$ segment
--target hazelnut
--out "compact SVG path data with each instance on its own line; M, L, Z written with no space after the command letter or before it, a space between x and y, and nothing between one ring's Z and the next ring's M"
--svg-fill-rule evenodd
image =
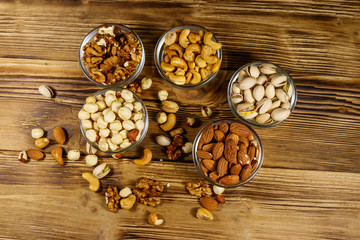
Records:
M192 142L186 142L184 145L183 147L182 145L182 149L185 154L188 153L192 152L193 144Z
M152 79L150 78L146 78L146 77L142 79L141 82L141 86L143 90L146 90L150 88L152 84Z
M202 116L205 117L210 117L212 115L212 111L210 107L207 107L203 106L201 110Z
M98 157L95 155L88 155L85 157L86 165L90 166L94 166L96 165L98 161Z
M162 101L167 100L168 96L168 92L165 90L161 90L159 91L158 92L158 97L160 101Z
M35 139L41 138L44 134L44 131L40 128L34 128L36 129L32 129L31 134L31 136Z
M21 151L18 157L18 160L23 163L26 163L28 161L28 157L26 151L22 151L22 153Z
M123 187L125 188L121 189L119 193L120 197L125 198L132 194L132 190L128 187Z
M167 116L165 112L160 112L157 114L157 118L156 119L159 124L162 124L166 122L167 120Z
M78 118L81 120L85 120L90 119L90 115L91 117L90 113L89 113L86 111L82 109L83 110L80 110L78 114Z
M87 97L85 102L88 103L96 103L97 99L95 97L91 96Z
M120 107L118 113L119 117L123 120L129 120L131 118L132 114L131 108L130 110L128 107Z
M194 126L195 122L195 119L190 117L187 117L185 120L185 126L186 124L189 128L190 127Z
M76 161L79 160L80 156L80 151L78 150L70 150L67 155L68 160Z
M225 188L214 185L213 187L213 191L216 195L220 195L224 192Z

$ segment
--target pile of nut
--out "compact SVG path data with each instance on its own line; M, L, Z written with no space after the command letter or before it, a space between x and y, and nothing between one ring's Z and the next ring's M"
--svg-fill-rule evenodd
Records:
M258 65L254 64L249 66L245 69L240 70L237 81L233 83L232 90L231 101L236 107L237 113L245 119L255 119L258 124L268 124L284 120L290 115L291 99L294 90L292 86L289 82L286 75L278 72L278 68L274 65L269 63Z
M243 182L247 180L251 173L255 170L258 165L258 161L259 147L250 130L243 124L235 122L229 123L224 121L214 125L210 124L203 131L198 144L196 154L199 159L201 159L200 166L204 174L214 181L226 185L236 185L239 181Z
M189 29L180 29L180 30L168 33L165 38L164 49L164 56L160 66L170 80L177 85L184 85L188 84L192 85L196 85L205 80L213 73L215 73L219 70L221 63L221 59L216 55L217 50L221 49L222 44L212 40L213 36L211 32L198 31L198 33L194 32Z
M132 32L123 33L118 26L110 26L104 25L99 28L94 38L94 41L89 42L83 47L84 55L82 60L87 68L92 79L99 83L106 85L111 84L128 79L136 70L142 58L142 47L139 41Z
M78 112L78 117L81 121L82 128L86 131L85 136L89 142L96 143L99 149L104 152L111 151L115 152L130 147L134 142L138 141L145 126L144 117L144 110L141 102L135 100L133 92L123 88L121 91L107 90L104 95L100 94L94 97L92 96L88 97L82 109Z

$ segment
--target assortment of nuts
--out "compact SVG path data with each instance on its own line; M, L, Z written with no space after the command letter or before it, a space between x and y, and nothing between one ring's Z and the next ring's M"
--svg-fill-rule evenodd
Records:
M211 74L215 73L219 70L221 63L221 59L217 56L217 51L222 48L222 44L213 40L213 34L210 32L204 32L202 29L197 32L189 29L182 29L168 33L165 37L163 52L164 56L160 64L161 69L165 72L165 76L172 82L177 85L196 85L209 78Z
M234 122L229 123L224 121L217 124L211 124L204 128L199 140L196 153L197 158L200 159L199 164L202 172L210 179L215 182L226 185L234 185L240 182L246 181L252 172L257 168L258 164L259 147L258 144L249 128L240 123Z
M136 100L132 91L125 89L117 91L113 90L107 90L104 95L100 94L88 97L83 107L78 113L78 117L81 121L82 128L84 129L87 140L95 144L101 151L106 152L110 151L115 152L129 147L140 138L145 127L144 113L145 111L141 102Z
M231 101L235 106L238 114L245 119L253 119L259 124L264 125L285 120L290 114L291 100L294 89L290 81L285 74L280 73L278 67L269 63L257 64L255 63L239 71L237 80L232 84L231 95Z
M128 187L123 188L120 192L120 195L116 186L109 185L105 194L106 204L108 208L108 210L114 212L121 207L121 209L128 210L130 210L134 205L136 201L136 197L132 194L132 190ZM126 191L126 195L124 195L124 191Z
M82 58L83 63L87 68L90 75L93 80L104 85L113 84L117 82L124 81L130 77L137 69L137 67L142 58L143 50L139 39L131 32L122 32L120 26L111 26L105 25L100 27L99 27L93 41L89 42L83 47L84 55Z

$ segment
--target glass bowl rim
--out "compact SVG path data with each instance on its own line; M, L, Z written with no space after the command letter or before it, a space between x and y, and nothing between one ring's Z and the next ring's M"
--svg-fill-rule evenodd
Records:
M148 112L145 104L140 97L138 97L132 90L131 92L133 93L135 100L136 101L140 102L142 105L144 116L143 121L144 119L144 129L140 131L141 135L139 139L139 140L131 144L128 148L122 149L118 151L103 151L99 148L97 143L92 142L87 139L86 135L86 131L82 126L82 121L85 121L80 119L79 118L80 130L83 136L87 142L88 143L97 150L103 153L111 154L115 154L124 153L129 151L139 145L144 139L147 134L149 125ZM129 90L125 88L115 87L109 87L100 90L92 94L91 96L96 97L97 95L104 94L108 91L111 90L118 91ZM84 103L81 109L81 110L84 109Z
M101 88L116 87L122 87L132 82L139 76L142 71L145 64L145 49L141 39L136 33L135 31L128 27L122 24L110 23L105 23L96 27L86 34L82 41L81 41L78 53L78 62L81 70L84 76L90 81L98 86L103 87ZM84 54L83 48L88 42L92 41L97 31L100 27L105 26L105 25L114 26L118 26L124 31L133 33L136 39L138 39L140 44L142 48L142 57L139 63L138 64L136 71L125 80L113 84L109 84L105 85L106 84L99 83L92 79L87 69L82 60L82 58Z
M251 126L256 127L263 128L267 128L275 126L281 123L287 119L292 113L297 103L297 89L295 84L294 81L289 73L278 65L270 62L254 61L243 65L234 72L229 81L227 89L227 100L230 108L235 117L241 121ZM291 103L290 110L290 114L286 119L269 124L263 125L265 124L260 124L255 121L250 121L242 117L238 114L236 110L236 106L232 106L234 105L231 100L232 92L232 87L237 78L240 71L251 65L260 65L265 63L269 63L275 65L279 70L280 68L281 72L287 76L287 82L293 87L293 91L290 103Z
M212 74L209 78L195 85L178 85L174 83L164 75L160 65L160 60L161 56L163 53L162 49L166 35L171 32L176 31L180 29L185 29L187 28L197 30L203 30L204 32L205 33L210 31L204 27L194 24L187 24L185 25L181 25L173 28L167 31L161 35L156 44L154 50L154 60L156 68L162 78L173 86L180 89L196 89L202 87L213 80L217 75L219 73L220 69L216 72ZM220 59L220 66L221 68L223 54L222 53L222 48L216 51L217 55ZM217 41L215 42L219 42L216 37L214 33L210 32L213 33L213 37L211 37ZM161 55L158 54L161 53Z
M249 126L238 120L224 119L220 120L217 120L209 123L202 127L197 134L195 138L193 143L192 154L193 162L198 173L207 181L214 185L225 188L233 188L238 187L244 185L249 182L253 179L260 169L263 163L264 157L264 150L259 135ZM198 145L203 131L207 126L222 123L220 122L235 123L239 123L244 125L250 130L258 144L259 148L258 158L258 164L255 170L252 171L250 175L245 181L241 182L240 181L236 184L232 185L225 185L214 181L207 176L205 174L202 170L200 166L201 161L198 158L196 154Z

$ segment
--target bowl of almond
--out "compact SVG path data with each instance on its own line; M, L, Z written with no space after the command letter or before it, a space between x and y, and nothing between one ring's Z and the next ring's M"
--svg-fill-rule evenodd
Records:
M84 137L91 146L100 151L106 153L115 154L127 152L139 144L145 138L148 128L148 115L146 107L142 100L134 93L128 89L120 88L108 88L99 91L92 95L86 98L85 103L82 108L78 113L78 117L80 122L80 129Z
M221 120L208 124L202 128L197 135L194 141L192 154L195 166L200 175L212 184L226 188L231 188L240 186L247 183L254 178L261 167L264 154L262 145L259 137L254 130L240 122L231 120Z

